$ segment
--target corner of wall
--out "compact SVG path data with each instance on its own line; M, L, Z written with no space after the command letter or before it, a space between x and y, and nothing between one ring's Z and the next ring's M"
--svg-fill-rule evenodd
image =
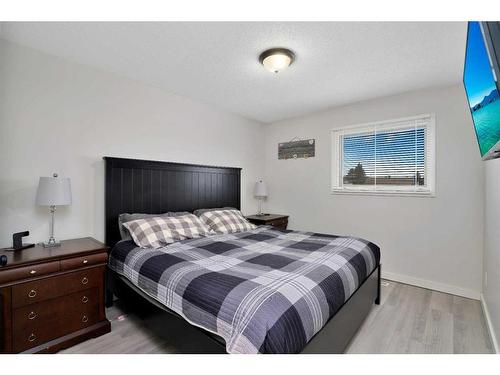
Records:
M500 354L500 348L493 325L488 307L487 303L484 297L483 293L482 292L480 297L481 305L485 318L489 334L495 353Z

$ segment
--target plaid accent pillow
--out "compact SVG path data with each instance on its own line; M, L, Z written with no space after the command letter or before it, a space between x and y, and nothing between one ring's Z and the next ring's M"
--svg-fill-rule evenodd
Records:
M226 234L233 233L255 229L256 225L252 224L244 217L240 211L236 210L219 210L217 211L212 211L206 212L199 216L200 219L215 232L219 234Z
M196 216L192 214L170 217L151 217L130 221L123 224L128 230L135 243L142 248L159 248L171 243L185 239L202 237L211 233L210 228L206 225Z

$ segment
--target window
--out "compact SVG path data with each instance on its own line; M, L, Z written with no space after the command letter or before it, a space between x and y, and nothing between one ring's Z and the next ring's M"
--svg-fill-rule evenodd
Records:
M332 130L332 191L344 193L373 193L411 195L425 195L432 196L434 192L434 171L435 167L434 132L435 122L434 115L423 115L415 117L380 122L337 129Z

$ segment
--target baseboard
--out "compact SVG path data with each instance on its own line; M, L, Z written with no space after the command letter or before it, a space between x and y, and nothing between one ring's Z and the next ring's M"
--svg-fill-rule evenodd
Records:
M481 293L470 289L462 288L450 285L428 280L413 277L404 275L397 274L389 272L385 272L382 267L382 278L411 285L446 293L477 300L481 300Z
M492 342L495 353L500 354L500 349L492 323L489 312L487 304L483 294L481 292L480 300L483 311L491 340Z

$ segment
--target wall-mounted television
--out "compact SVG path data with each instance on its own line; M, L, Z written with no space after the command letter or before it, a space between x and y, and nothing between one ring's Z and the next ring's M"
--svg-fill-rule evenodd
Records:
M463 79L482 160L486 160L500 157L500 107L499 84L498 80L500 76L499 63L497 52L500 52L500 22L468 22L466 52Z

